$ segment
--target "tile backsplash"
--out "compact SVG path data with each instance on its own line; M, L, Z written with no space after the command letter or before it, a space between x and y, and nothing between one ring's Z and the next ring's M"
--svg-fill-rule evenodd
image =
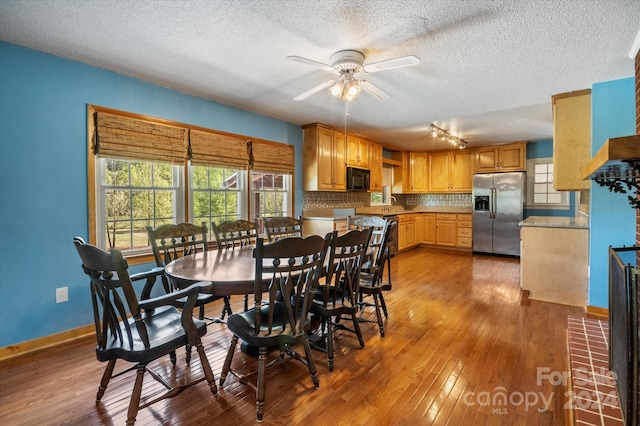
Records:
M411 194L406 196L406 205L411 207L416 206L445 206L468 207L472 207L471 194Z
M330 208L347 208L370 207L370 194L365 192L305 192L303 210L312 210ZM446 206L471 207L472 203L471 198L471 194L393 194L396 199L392 204L398 206L411 208L417 206Z

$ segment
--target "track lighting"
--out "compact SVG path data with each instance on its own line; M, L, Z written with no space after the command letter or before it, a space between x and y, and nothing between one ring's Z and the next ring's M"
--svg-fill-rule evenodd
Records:
M466 148L467 142L460 138L451 134L444 129L439 127L432 123L431 126L432 137L435 138L440 137L442 141L447 141L456 148L461 149Z

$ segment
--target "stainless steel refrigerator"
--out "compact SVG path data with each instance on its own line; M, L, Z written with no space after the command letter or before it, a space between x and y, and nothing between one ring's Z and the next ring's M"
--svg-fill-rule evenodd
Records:
M472 203L473 201L472 228L473 252L479 252L516 256L520 256L520 232L519 223L523 220L525 172L503 173L475 174L473 180Z

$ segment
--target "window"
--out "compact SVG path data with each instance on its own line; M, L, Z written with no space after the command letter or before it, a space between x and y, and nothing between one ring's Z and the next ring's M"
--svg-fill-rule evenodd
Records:
M277 216L292 215L291 177L293 173L294 147L289 145L200 128L195 128L179 123L88 105L89 182L96 182L89 189L89 242L103 248L116 247L124 252L125 256L142 255L141 261L145 261L150 249L145 226L157 227L163 224L188 221L198 224L205 222L210 230L212 222Z
M251 198L252 212L251 217L257 219L265 217L284 216L292 216L290 182L290 175L279 173L251 172Z
M235 220L245 217L246 208L243 202L247 198L242 194L246 194L246 172L237 170L214 167L198 166L191 166L191 184L192 210L191 215L194 223L199 224L204 221L211 230L211 222L219 223L229 220Z
M569 194L565 191L561 192L557 191L553 188L553 167L552 158L541 158L535 159L527 160L527 208L536 209L555 209L562 210L569 209Z
M97 200L97 245L104 248L111 247L133 252L149 247L145 226L149 225L153 227L182 220L184 216L180 200L181 174L182 167L169 164L144 161L99 158L96 165L100 181Z

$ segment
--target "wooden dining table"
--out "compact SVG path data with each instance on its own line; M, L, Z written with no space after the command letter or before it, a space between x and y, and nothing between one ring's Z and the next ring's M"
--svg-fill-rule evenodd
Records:
M221 296L242 295L254 293L255 263L253 256L253 246L241 248L237 247L232 250L211 250L182 257L174 260L165 266L165 272L169 277L179 283L189 284L200 281L209 281L213 283L204 291L214 295ZM270 279L265 274L264 284L265 290Z

